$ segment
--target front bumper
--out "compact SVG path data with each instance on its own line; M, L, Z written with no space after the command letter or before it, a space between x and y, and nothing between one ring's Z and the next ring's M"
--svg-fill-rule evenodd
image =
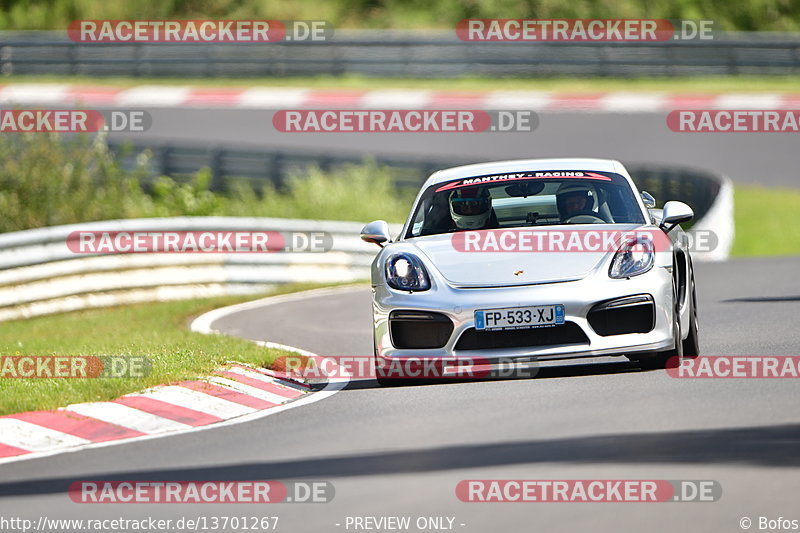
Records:
M374 287L373 305L375 348L379 366L393 359L415 358L426 359L479 359L490 363L559 360L585 357L632 354L667 350L673 348L672 319L673 299L672 274L668 268L656 267L645 274L628 279L598 279L594 275L582 280L534 285L494 288L457 288L438 282L431 290L411 294L391 289L382 284ZM463 334L472 335L475 310L551 304L563 304L565 308L565 322L574 324L582 332L580 342L484 349L460 349L458 343ZM638 294L650 295L653 301L654 317L652 329L645 333L627 333L602 336L589 324L588 313L597 303ZM453 330L442 348L416 349L401 349L394 346L390 332L389 315L394 311L416 311L440 313L452 321Z

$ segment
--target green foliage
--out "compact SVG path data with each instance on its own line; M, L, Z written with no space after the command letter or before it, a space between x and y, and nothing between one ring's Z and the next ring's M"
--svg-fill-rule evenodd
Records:
M64 29L71 21L79 19L181 19L204 18L229 19L321 19L330 21L337 27L361 27L407 29L414 28L452 28L457 21L466 18L658 18L715 20L717 29L738 30L787 31L800 29L800 3L794 0L625 0L575 0L568 2L561 0L437 0L331 0L322 3L315 0L294 0L290 2L275 0L166 0L158 2L138 0L4 0L0 4L0 29Z
M388 171L369 161L361 165L347 165L328 173L314 167L301 175L295 175L288 180L286 192L278 192L271 184L263 187L260 198L253 193L251 188L241 185L236 186L231 195L232 205L238 206L250 216L267 216L271 217L369 221L375 219L383 219L395 222L403 222L413 201L412 195L399 193L393 185Z
M76 222L129 217L147 211L150 201L139 185L142 171L128 172L122 171L102 139L82 138L76 142L64 143L57 135L37 133L0 136L0 214L0 231L11 231Z
M289 179L286 187L280 190L268 185L259 194L244 182L237 183L228 194L209 190L212 174L206 169L199 171L187 182L179 182L164 176L156 178L148 188L144 186L147 176L148 157L141 157L137 169L124 170L101 138L82 137L66 142L54 135L35 133L16 136L0 136L0 233L47 226L120 218L229 215L369 221L380 217L397 223L404 219L413 199L396 191L388 171L370 162L360 165L348 165L327 173L317 169L298 172Z

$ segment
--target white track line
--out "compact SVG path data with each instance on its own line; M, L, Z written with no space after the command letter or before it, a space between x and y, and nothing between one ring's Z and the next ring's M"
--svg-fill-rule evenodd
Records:
M219 376L215 376L207 380L208 382L228 388L236 392L261 399L272 403L279 404L286 402L289 398L282 396L227 378Z
M89 403L74 404L66 407L66 410L88 417L109 423L114 424L146 434L153 434L185 429L191 426L124 405L111 402L96 402Z
M0 104L12 105L35 104L44 105L51 104L56 105L62 103L66 100L69 85L63 84L12 84L0 89Z
M234 107L245 108L276 108L276 109L296 107L302 107L307 99L308 89L292 88L253 88L244 91L239 95L238 104Z
M92 441L24 421L11 418L2 418L0 422L0 442L17 448L34 452L44 452L66 446L78 446L88 444Z
M254 413L256 409L184 387L176 386L168 386L148 390L127 396L140 396L169 403L177 406L202 412L225 420Z
M309 392L309 387L298 383L260 372L240 366L235 366L224 369L225 370L264 381L268 383L272 383L284 388L304 392ZM316 355L293 347L272 343L267 343L263 341L255 341L256 344L263 347L281 349L296 353L302 353L311 357L316 357ZM242 365L242 363L235 363L238 365Z
M488 109L528 109L538 111L546 109L552 100L552 94L544 91L492 91L487 94L484 107Z
M758 94L740 94L731 93L727 94L719 95L716 99L713 107L721 109L744 109L748 110L759 109L781 109L783 102L781 95L764 93Z
M222 334L211 327L214 322L228 315L253 309L318 297L353 291L362 285L351 285L336 287L329 287L275 296L271 296L256 300L233 305L213 310L195 318L190 325L191 330L199 333L210 334ZM262 346L281 348L286 345L264 341L253 341ZM303 355L315 356L316 354L297 348L289 346L288 350Z
M361 108L386 109L414 109L425 108L429 104L432 92L424 90L375 90L365 93L360 106Z
M140 106L168 107L181 106L190 97L191 88L182 86L163 86L143 85L122 91L117 97L116 104L120 106Z
M249 378L271 384L281 385L280 381L267 375L239 366L234 366L222 369L228 372L233 373Z

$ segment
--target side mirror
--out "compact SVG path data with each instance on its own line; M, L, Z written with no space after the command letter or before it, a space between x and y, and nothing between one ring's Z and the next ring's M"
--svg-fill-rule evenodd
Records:
M662 218L660 226L665 232L669 232L676 226L681 223L692 219L694 215L693 210L685 203L677 201L669 201L664 205Z
M651 194L646 191L642 191L640 195L646 208L650 209L655 208L656 204L656 200Z
M360 236L363 241L376 244L383 248L383 243L390 241L389 227L387 222L382 220L374 221L366 225L362 228Z

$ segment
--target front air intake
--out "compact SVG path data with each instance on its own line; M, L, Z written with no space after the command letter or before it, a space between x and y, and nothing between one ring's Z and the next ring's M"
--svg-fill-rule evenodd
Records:
M593 330L600 336L607 336L637 333L648 333L655 327L655 307L652 295L642 294L602 302L594 306L589 312L587 316L588 321Z
M452 321L446 316L440 313L423 311L391 311L389 318L389 325L391 342L394 347L400 349L433 349L445 347L454 329Z

